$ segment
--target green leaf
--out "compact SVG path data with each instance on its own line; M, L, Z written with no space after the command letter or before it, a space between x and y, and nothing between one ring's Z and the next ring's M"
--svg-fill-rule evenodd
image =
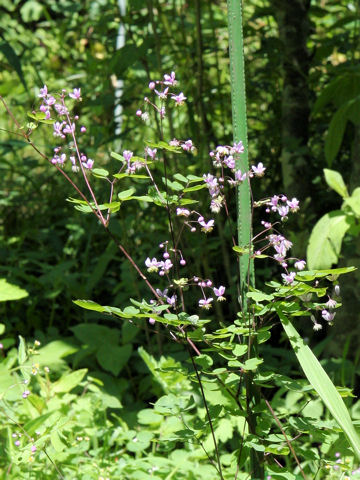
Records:
M118 196L119 200L123 201L129 199L135 192L136 191L135 188L132 187L128 189L118 193Z
M75 335L80 341L89 346L93 346L98 347L104 344L107 345L117 345L119 341L119 333L118 329L110 328L103 325L92 324L86 323L88 324L80 324L75 326L71 328Z
M318 394L347 437L353 449L356 456L360 459L360 439L356 432L348 411L338 391L309 347L300 336L287 317L286 317L279 308L277 311L284 329L288 337L300 364L308 380L314 389Z
M28 292L21 288L15 285L9 283L4 279L0 279L0 302L2 301L19 300L28 296Z
M243 366L244 370L248 370L246 371L252 370L256 370L259 365L263 363L264 360L259 358L251 358L247 360L246 361Z
M13 67L17 74L25 89L26 90L28 90L25 78L23 74L23 73L19 56L16 53L12 47L8 42L3 42L5 43L0 44L0 50L6 58L9 64Z
M97 352L96 358L101 366L105 370L110 371L113 375L117 376L128 361L130 357L132 352L132 348L131 344L120 346L109 344L103 344Z
M342 198L345 198L349 196L348 191L343 179L342 175L338 172L334 170L327 169L323 169L324 175L325 175L325 179L329 187L336 191Z
M146 145L153 149L155 148L160 149L161 149L175 153L181 153L182 151L181 147L176 146L172 146L167 143L163 141L157 142L159 143L149 142L147 140Z
M24 338L21 336L19 336L18 358L18 363L19 365L23 365L25 362L27 358L26 348L26 344Z
M207 184L205 183L203 184L197 185L190 187L184 188L183 191L185 193L191 192L199 190L206 188L207 188Z
M331 120L328 132L325 139L325 157L328 165L331 166L333 161L336 157L340 148L343 138L345 130L346 125L348 120L347 114L348 104L345 104L336 111Z
M60 452L64 450L66 447L66 446L61 440L59 434L57 430L53 430L50 435L50 440L52 445L56 452Z
M77 386L78 386L86 374L88 370L86 369L80 369L69 373L65 373L57 382L53 383L52 388L54 393L64 393L68 392Z
M318 221L311 233L307 250L307 262L310 269L318 269L329 268L333 264L337 264L341 248L343 238L350 225L348 222L346 214L340 210L336 210L326 214Z
M120 174L114 174L113 176L116 178L120 179L129 177L130 178L143 179L147 179L151 178L147 175L141 174L134 174L122 173Z
M91 170L92 175L98 178L107 178L109 176L109 172L107 170L99 168L95 168Z
M360 217L360 187L356 187L352 193L351 197L345 198L344 201L342 208L343 210L344 205L349 206L356 217Z
M5 331L5 325L0 323L0 335L2 335Z

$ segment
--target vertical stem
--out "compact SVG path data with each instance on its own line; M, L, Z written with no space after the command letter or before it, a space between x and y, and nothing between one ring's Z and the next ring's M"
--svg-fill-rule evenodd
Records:
M244 146L244 153L239 156L236 161L236 168L244 172L249 170L248 158L247 126L246 113L246 97L243 44L242 21L242 12L241 1L237 0L228 0L228 17L230 64L231 89L232 111L233 130L234 142L242 141ZM237 220L238 238L239 246L244 247L249 245L251 241L251 203L250 186L248 182L244 182L237 188ZM254 284L254 271L253 262L250 258L250 254L245 254L240 257L240 280L241 302L243 313L247 310L246 294L249 277L251 284Z
M232 114L234 142L242 141L244 146L244 153L236 159L236 168L244 172L249 171L247 131L246 97L243 39L242 22L242 0L227 0L230 60ZM249 182L244 182L237 188L237 219L238 241L240 247L251 246L252 226L251 192ZM254 285L254 266L250 254L251 250L249 247L249 253L242 255L239 260L240 274L240 295L241 307L244 321L248 320L250 329L252 324L248 310L246 294L250 285ZM250 371L245 376L246 401L247 409L247 421L250 434L256 434L256 416L253 412L253 407L261 401L259 392L253 382L253 375ZM264 480L263 456L254 450L250 451L250 473L253 480ZM251 342L251 354L256 354L257 348L256 337L248 337Z

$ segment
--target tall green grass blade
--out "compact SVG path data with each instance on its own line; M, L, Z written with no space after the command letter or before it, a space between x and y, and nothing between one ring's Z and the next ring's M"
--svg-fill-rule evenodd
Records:
M300 364L308 380L314 389L318 394L348 439L357 457L360 459L360 439L354 427L348 411L339 393L316 357L311 350L305 343L287 317L279 310L277 311L284 329L288 337Z

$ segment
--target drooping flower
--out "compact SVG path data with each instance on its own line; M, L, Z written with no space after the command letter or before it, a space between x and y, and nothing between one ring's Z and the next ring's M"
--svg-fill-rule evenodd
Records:
M188 217L190 215L190 211L188 209L179 207L179 208L176 209L176 212L177 216L183 216Z
M150 259L149 257L145 260L145 264L148 270L148 272L157 272L160 266L161 266L160 263L162 262L158 262L156 258Z
M300 271L304 270L306 263L304 260L300 260L296 261L294 265L296 269Z
M157 152L157 149L156 148L154 149L149 148L151 147L146 147L146 151L147 155L151 157L152 159L156 159L155 158Z
M79 88L74 88L72 93L69 93L69 97L74 99L75 100L81 101L82 100L81 95L81 89Z
M291 211L291 212L295 212L299 210L299 201L295 198L294 198L290 201L291 200L287 200L287 204Z
M184 103L187 98L187 97L184 96L183 92L181 92L177 95L175 95L173 94L171 98L175 101L176 106L180 106L184 104Z
M291 272L287 274L281 274L282 277L285 284L289 285L293 283L296 275L296 272Z
M325 309L323 309L321 314L325 321L332 322L336 314L337 313L333 312L332 313Z
M252 166L251 168L256 177L261 177L263 176L266 169L263 165L263 163L261 162L256 166Z
M176 85L177 82L175 78L175 73L173 70L170 75L166 74L164 76L164 84L167 85Z
M38 95L39 98L44 98L44 99L46 98L48 94L48 90L46 85L44 85L43 88L40 89L40 93Z
M211 308L212 307L211 303L213 302L213 298L209 297L209 298L200 299L199 302L199 306L202 308L207 310Z
M225 299L224 295L225 291L225 287L224 286L220 286L219 288L214 287L214 289L213 290L217 298L217 301L224 301Z
M204 217L200 216L198 219L198 223L200 224L202 228L200 229L205 233L209 233L213 230L214 224L214 220L212 219L207 222L205 222Z

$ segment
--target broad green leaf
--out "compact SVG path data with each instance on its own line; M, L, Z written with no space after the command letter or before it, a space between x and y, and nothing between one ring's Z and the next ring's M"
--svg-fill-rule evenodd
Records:
M205 183L203 184L197 185L190 187L184 188L183 191L185 193L191 192L199 190L206 188L207 188L207 184Z
M263 359L258 358L254 357L254 358L247 359L243 365L244 370L256 370L259 365L263 363Z
M0 335L2 335L5 331L5 325L0 323Z
M114 375L117 376L128 361L130 357L132 352L132 348L131 343L123 346L119 346L111 344L103 344L97 352L96 358L103 369L109 371Z
M360 459L360 439L356 432L348 411L339 393L318 360L309 347L300 336L287 317L286 317L279 308L278 314L284 329L288 337L300 364L308 380L314 389L318 394L347 437L351 445L356 456Z
M4 279L0 279L0 302L3 301L18 300L24 298L28 296L28 292L21 288L15 285L9 283Z
M125 160L123 156L115 152L111 152L110 155L112 158L116 158L115 159L120 161L125 162Z
M297 273L295 279L303 281L312 281L316 278L321 278L329 276L338 276L342 274L350 273L356 270L356 267L350 266L352 267L344 267L332 269L328 269L309 271L302 271Z
M318 221L311 233L307 250L307 263L310 269L322 269L331 267L333 264L337 263L341 248L343 238L350 225L344 212L337 210L326 214Z
M51 443L56 452L60 452L64 450L66 447L66 446L61 440L59 434L57 430L53 430L51 433L50 438Z
M57 418L58 417L53 414L55 413L54 411L50 411L33 419L29 421L23 426L24 430L25 431L30 435L34 435L37 430L44 425L48 418L54 415L54 422L55 423ZM49 426L49 422L47 422L46 425Z
M328 165L331 166L333 161L336 157L341 146L348 118L347 114L348 104L345 104L337 110L338 111L334 114L330 123L329 129L325 139L325 157Z
M356 217L360 217L360 187L358 187L351 193L353 194L349 197L344 199L344 202L342 208L346 205L351 208L351 209Z
M325 179L329 187L336 191L342 198L345 198L349 196L348 191L343 179L342 175L338 172L334 170L326 169L323 170L325 177Z
M107 311L106 307L102 306L99 304L91 300L75 300L72 302L82 308L99 312L105 312Z
M109 172L107 170L99 168L95 168L91 170L92 175L98 178L107 178L109 176Z
M260 302L264 301L268 302L274 299L274 296L272 295L266 294L260 291L252 291L247 293L247 297L250 298L256 302Z
M86 369L80 369L70 373L66 373L57 381L52 385L52 389L54 393L64 393L68 392L77 386L78 386L86 374L88 370Z
M71 328L75 335L80 341L89 346L93 346L98 347L104 344L107 345L117 345L119 341L119 337L120 333L118 329L107 327L103 325L99 325L94 323L83 323L75 326Z
M130 198L135 192L136 191L135 188L132 187L128 189L118 193L118 199L122 201L123 201Z

